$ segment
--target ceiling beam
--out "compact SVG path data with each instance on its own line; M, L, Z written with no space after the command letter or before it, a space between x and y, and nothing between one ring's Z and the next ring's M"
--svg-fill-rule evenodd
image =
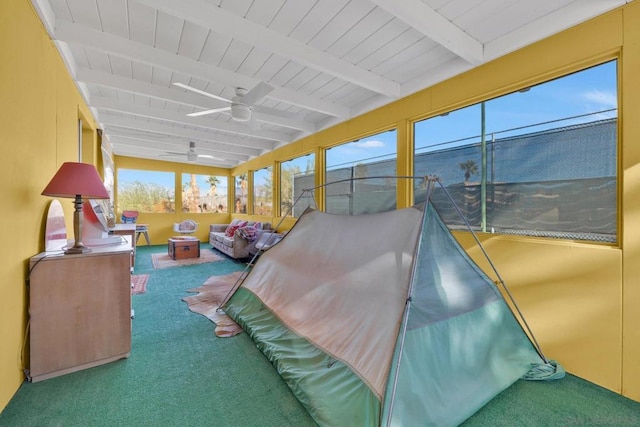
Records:
M212 148L222 152L237 154L249 158L258 156L263 153L264 149L248 147L239 144L245 144L244 138L231 135L217 134L191 128L185 128L172 126L155 121L142 121L130 118L112 115L105 115L105 120L101 122L109 133L132 135L139 135L156 134L184 140L191 140L202 141Z
M56 24L56 18L52 8L49 0L31 0L32 5L37 12L41 19L41 20L50 36L54 33L53 29L55 28Z
M112 34L100 31L81 25L62 20L56 21L55 40L104 52L136 62L163 68L172 72L196 77L205 81L213 81L231 87L242 87L251 88L258 84L259 80L226 70L216 66L198 61L140 43ZM288 89L280 87L275 87L268 97L309 110L337 117L349 118L349 108L319 99Z
M430 39L436 42L471 64L478 65L484 62L484 53L483 45L426 4L421 0L370 0L370 1L415 29Z
M625 0L603 0L591 1L575 0L554 11L516 29L486 44L485 49L485 56L487 61L495 59L569 28L627 3Z
M176 151L182 149L187 150L189 142L194 140L185 139L180 141L176 139L169 141L161 135L141 134L137 134L125 128L109 127L109 141L117 143L123 141L131 145L135 145L140 147L168 151ZM223 159L239 162L244 162L249 160L250 156L233 153L219 149L220 144L199 141L196 141L199 153L204 154L210 154Z
M186 153L188 149L188 141L186 141L179 146L172 144L163 143L157 139L151 138L143 138L131 137L120 135L115 135L111 134L108 139L116 149L127 147L133 149L140 149L141 154L146 150L149 152L147 157L156 159L159 155L169 152L182 152ZM216 157L218 161L222 162L231 167L247 160L246 158L236 158L227 154L224 154L214 150L209 150L201 144L196 144L196 152L199 154L206 154Z
M131 78L98 71L86 68L78 68L76 74L76 79L84 83L96 85L124 91L130 93L137 94L165 101L170 101L192 107L196 108L209 109L227 106L221 101L217 102L211 99L175 88L158 85L137 80Z
M119 102L110 98L92 96L89 105L98 110L106 110L119 112L153 119L170 121L184 125L197 126L252 137L251 139L247 138L247 146L264 149L273 149L273 141L284 142L292 142L293 139L288 135L270 131L262 130L253 130L247 125L238 124L232 121L228 122L221 122L212 120L206 117L188 117L184 113L134 104Z
M178 3L174 0L138 0L138 2L171 15L199 25L212 31L221 34L240 40L264 50L325 73L393 99L399 98L401 94L401 88L399 84L320 50L314 48L302 42L288 37L275 31L252 22L238 15L221 8L211 2L202 0L182 0Z
M157 161L161 161L177 163L194 164L227 168L231 168L237 165L237 163L222 160L212 159L202 159L200 158L196 161L189 161L186 156L182 157L178 155L165 157L158 154L156 155L149 155L149 150L123 143L113 144L117 149L113 152L118 156L140 158Z
M408 95L412 94L463 73L473 68L473 66L463 59L454 55L451 59L435 67L430 69L422 75L420 75L415 78L404 83L403 88Z
M206 97L194 94L190 92L148 83L138 80L97 71L86 68L79 68L76 73L76 80L88 84L94 84L165 101L169 101L200 109L210 109L228 106L228 104L213 101ZM253 105L252 109L256 120L267 123L302 131L308 133L316 132L315 124L297 119L293 114L270 108Z

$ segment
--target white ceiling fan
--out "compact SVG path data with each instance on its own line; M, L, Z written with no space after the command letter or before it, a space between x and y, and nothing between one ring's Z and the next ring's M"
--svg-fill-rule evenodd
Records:
M230 100L190 86L182 83L173 83L175 86L218 100L231 104L230 106L213 109L187 114L187 116L193 117L216 113L219 112L230 111L233 120L241 122L245 122L252 119L252 106L267 95L274 90L274 87L264 82L259 82L253 89L249 90L240 87L236 88L234 96Z
M189 148L187 152L176 152L168 151L164 154L160 155L161 157L165 157L186 156L188 161L194 162L200 159L207 159L222 160L214 156L203 154L198 154L196 150L196 145L194 141L189 141Z

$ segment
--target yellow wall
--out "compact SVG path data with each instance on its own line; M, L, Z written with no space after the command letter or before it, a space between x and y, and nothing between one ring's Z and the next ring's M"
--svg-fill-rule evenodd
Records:
M140 213L137 222L149 225L149 236L152 244L166 244L168 238L174 235L173 224L188 219L193 220L198 223L198 229L195 235L203 242L208 242L209 224L226 224L230 222L230 213L182 213L179 208L175 213L158 214ZM182 173L192 173L206 175L228 176L230 170L189 164L150 160L118 156L114 156L114 162L116 166L115 177L117 189L117 174L119 169L149 170L154 171L174 172L176 180L175 188L182 189ZM122 209L118 207L117 192L116 190L116 216L119 223ZM182 206L181 193L177 193L175 203L177 207ZM229 200L227 205L230 209L233 205ZM139 243L143 244L145 239L141 238Z
M620 200L621 224L618 245L589 244L551 239L487 235L481 236L494 263L516 298L546 355L559 361L569 372L640 401L640 303L640 143L638 119L640 112L640 3L633 2L628 5L425 90L334 127L317 133L238 167L231 172L235 175L262 168L313 151L321 154L324 148L394 127L398 129L398 174L411 174L411 121L433 116L504 94L612 59L619 59L620 103ZM467 233L456 233L457 237L482 266L489 267ZM408 206L412 199L410 186L404 185L398 191L398 207Z
M0 333L0 411L4 408L24 379L21 353L24 339L27 316L26 276L29 258L44 249L44 225L47 209L51 199L40 194L63 161L77 161L77 121L81 114L87 121L87 127L95 129L95 124L88 109L83 103L55 48L28 0L0 1L0 39L2 43L0 54L0 140L3 158L0 170L0 189L4 206L0 213L4 244L0 245ZM68 228L71 226L72 204L71 200L62 200Z
M622 354L621 308L622 290L621 251L615 247L542 239L484 235L480 236L483 245L500 275L508 287L547 357L558 361L571 373L617 392L621 392ZM495 279L490 266L471 237L465 233L456 233L457 238L481 267Z
M623 357L622 394L640 401L640 326L640 254L640 124L638 120L640 114L640 3L636 1L624 9L623 32L624 40L622 68L622 77L623 90L620 104L624 115L621 125L622 143L621 158L621 172L623 180L622 197L622 290L622 329L623 339L622 343Z

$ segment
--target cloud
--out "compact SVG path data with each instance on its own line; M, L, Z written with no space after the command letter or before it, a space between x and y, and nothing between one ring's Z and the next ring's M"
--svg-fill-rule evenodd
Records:
M607 108L617 108L617 96L615 92L608 92L597 90L587 92L582 95L589 102L597 104Z
M354 142L353 145L358 148L380 148L385 146L384 142L377 140L364 140L366 141L362 141Z

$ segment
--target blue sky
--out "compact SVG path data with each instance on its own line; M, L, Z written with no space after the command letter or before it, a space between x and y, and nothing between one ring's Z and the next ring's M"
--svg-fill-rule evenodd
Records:
M545 129L596 120L604 118L614 117L617 113L599 114L532 127L533 125L617 108L616 83L616 66L614 61L587 70L532 87L527 92L517 92L487 101L485 105L485 130L489 138L492 133L497 132L496 138L538 131ZM477 104L454 112L446 116L436 117L416 124L416 148L422 151L429 151L429 147L446 148L463 144L457 143L441 146L445 142L458 140L474 136L478 142L481 132L481 105ZM518 129L511 132L502 132L506 130L526 127L526 129Z
M171 172L163 172L147 171L124 169L118 169L118 186L125 186L136 181L145 182L152 182L174 190L175 174Z
M327 168L330 169L342 166L351 166L360 162L364 159L371 159L367 161L376 161L395 158L396 154L396 147L397 133L395 129L390 131L386 131L372 136L332 148L326 152Z

